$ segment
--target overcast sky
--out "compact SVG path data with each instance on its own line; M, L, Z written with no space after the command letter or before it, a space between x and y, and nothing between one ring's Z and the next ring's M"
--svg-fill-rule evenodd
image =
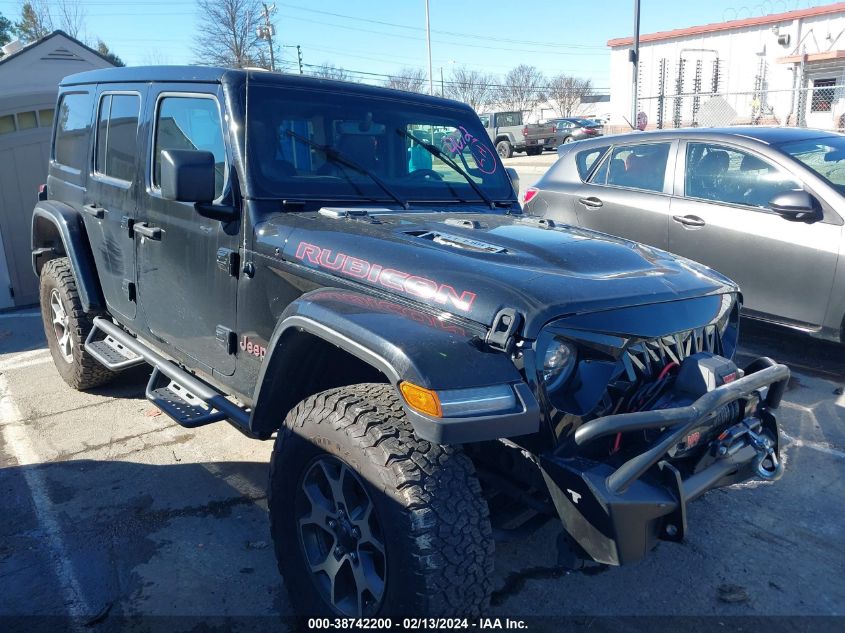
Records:
M609 60L607 40L633 34L633 0L430 0L434 74L437 79L442 66L447 77L452 63L501 75L520 62L536 66L549 76L562 72L592 78L595 87L608 88ZM377 74L396 72L403 66L426 68L424 0L292 0L288 2L276 1L275 23L280 44L301 45L305 64L321 65L325 61L350 70ZM181 64L195 61L191 43L201 18L193 0L80 0L86 14L88 40L103 39L127 64L164 63ZM831 3L827 0L754 0L744 3L733 0L642 0L641 34ZM21 0L0 0L0 12L15 22L20 12ZM291 68L296 56L295 48L284 48L282 63Z

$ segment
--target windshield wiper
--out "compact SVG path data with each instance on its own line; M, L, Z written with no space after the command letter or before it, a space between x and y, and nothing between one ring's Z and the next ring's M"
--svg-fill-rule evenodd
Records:
M495 209L494 201L477 185L470 175L449 157L446 156L440 149L433 145L400 128L396 128L397 133L404 137L413 141L424 148L433 155L449 166L466 180L484 202L489 205L491 209Z
M350 167L363 174L368 176L386 193L405 209L409 209L409 203L400 198L382 179L370 170L355 161L331 146L319 144L306 137L300 135L288 129L286 133L293 138L302 142L321 152L330 160Z

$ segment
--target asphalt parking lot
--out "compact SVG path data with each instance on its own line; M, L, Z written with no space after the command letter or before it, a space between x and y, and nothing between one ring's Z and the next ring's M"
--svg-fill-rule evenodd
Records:
M125 616L170 615L235 617L292 613L269 544L265 491L270 444L250 440L225 423L188 431L164 417L143 398L146 371L132 370L107 387L88 393L73 392L61 381L46 350L37 310L0 314L0 604L0 615L73 615L95 627ZM842 615L845 602L845 504L845 396L841 396L845 364L841 348L759 326L745 327L741 361L764 353L789 363L795 370L781 415L788 472L777 484L753 484L712 492L691 506L687 544L661 544L649 559L627 568L592 567L588 573L565 572L553 566L556 528L552 522L523 542L497 544L492 616L563 615Z

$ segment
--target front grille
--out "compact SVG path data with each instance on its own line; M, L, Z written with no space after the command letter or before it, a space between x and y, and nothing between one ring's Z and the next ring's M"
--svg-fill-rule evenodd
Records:
M712 324L703 327L659 338L640 341L627 347L622 358L629 380L634 381L654 378L668 363L675 362L680 364L686 357L699 352L722 353L721 341L716 324Z

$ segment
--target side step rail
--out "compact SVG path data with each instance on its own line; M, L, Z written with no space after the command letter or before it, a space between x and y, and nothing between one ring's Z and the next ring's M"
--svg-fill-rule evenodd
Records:
M154 370L150 378L146 392L147 397L165 413L183 426L193 428L223 420L230 420L244 429L248 428L249 420L249 412L227 399L224 395L187 372L171 361L154 351L110 321L101 317L96 317L89 339L92 339L95 330L99 330L118 343L126 350L153 366Z

